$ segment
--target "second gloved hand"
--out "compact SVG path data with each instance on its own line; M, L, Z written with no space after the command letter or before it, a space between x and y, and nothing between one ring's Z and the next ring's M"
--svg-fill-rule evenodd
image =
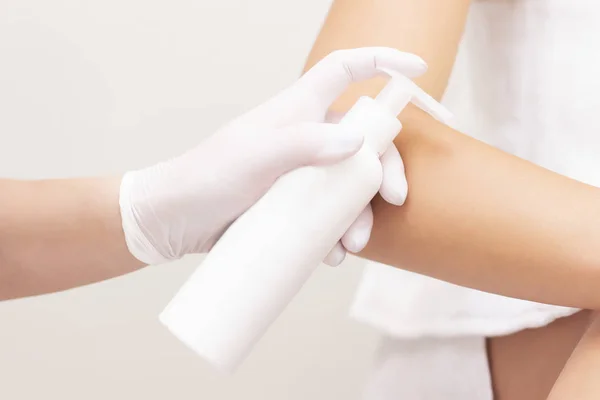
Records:
M145 264L156 264L178 259L187 254L207 252L231 223L258 200L280 176L301 166L330 164L341 161L357 152L362 145L363 133L354 131L349 127L324 122L329 105L354 81L366 79L377 75L377 67L392 69L412 78L426 71L426 65L419 57L387 48L362 48L334 52L317 64L293 85L265 103L228 124L190 151L176 158L150 167L125 174L121 182L120 203L125 238L132 254ZM381 158L385 165L381 193L385 199L395 204L403 204L407 190L401 158L394 147ZM372 213L368 207L333 250L325 261L334 266L343 260L346 248L351 251L360 251L366 244L372 227Z

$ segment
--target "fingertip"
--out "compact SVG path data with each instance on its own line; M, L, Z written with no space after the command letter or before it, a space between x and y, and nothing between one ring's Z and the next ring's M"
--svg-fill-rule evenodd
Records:
M332 267L336 267L340 265L344 260L346 256L346 250L339 241L329 253L323 261L327 265Z
M408 184L405 177L403 175L402 178L397 180L392 183L389 182L381 187L380 192L383 199L387 202L393 205L400 206L404 205L408 195Z
M422 58L414 54L403 52L397 49L388 47L364 47L352 49L338 50L330 53L303 75L300 81L300 86L306 88L310 87L312 92L317 95L320 103L328 106L345 91L350 83L372 78L380 73L380 69L391 69L410 78L419 76L427 72L427 64Z
M418 65L415 72L420 75L421 75L427 72L428 68L428 65L425 60L420 57L415 55L415 58L416 56L417 60L415 60Z
M335 164L344 160L357 153L363 145L364 139L363 135L355 129L334 124L324 123L304 123L280 129L275 132L275 139L270 142L268 154L273 164L277 164L282 173L304 166L311 165L315 166Z
M381 158L383 173L383 179L380 191L381 195L388 203L399 206L405 203L408 193L408 183L406 178L404 165L400 154L395 146L391 146L383 155Z
M358 253L366 247L370 237L373 225L373 214L371 206L369 204L350 227L342 238L342 244L350 253Z
M424 59L417 55L412 53L403 52L396 49L389 49L383 48L381 54L381 56L376 59L376 64L378 69L391 69L404 75L409 78L414 78L422 75L428 71L428 65Z
M361 132L347 128L343 129L338 125L331 125L329 128L322 132L322 148L317 154L317 163L326 163L326 164L339 162L357 153L363 145L364 137Z
M370 229L368 230L363 230L355 232L348 234L343 237L342 242L345 248L350 252L355 254L361 252L366 246L368 242L370 235Z

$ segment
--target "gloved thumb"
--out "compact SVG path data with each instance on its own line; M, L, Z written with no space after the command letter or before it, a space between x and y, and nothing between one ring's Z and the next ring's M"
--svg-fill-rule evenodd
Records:
M305 165L324 165L337 163L357 153L362 146L364 139L364 135L351 127L325 123L303 123L275 130L271 141L272 147L269 156L271 162L280 164L281 169L285 172Z

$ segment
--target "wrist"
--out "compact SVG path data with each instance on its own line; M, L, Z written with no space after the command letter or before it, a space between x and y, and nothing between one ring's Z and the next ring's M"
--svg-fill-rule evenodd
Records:
M133 254L130 250L127 242L123 225L123 221L120 197L120 192L123 176L112 176L108 177L100 178L95 179L94 201L96 202L95 207L101 214L100 218L103 223L103 227L107 232L106 237L113 238L113 247L122 256L118 258L121 258L129 264L136 264L141 267L145 263Z
M141 169L140 171L131 171L126 173L118 179L119 226L123 240L130 255L142 263L149 265L159 264L171 261L171 259L164 256L157 249L157 245L156 241L165 241L165 238L155 237L147 233L148 223L144 224L141 220L143 216L147 214L141 210L141 204L148 204L148 199L153 196L149 192L145 181L146 171Z

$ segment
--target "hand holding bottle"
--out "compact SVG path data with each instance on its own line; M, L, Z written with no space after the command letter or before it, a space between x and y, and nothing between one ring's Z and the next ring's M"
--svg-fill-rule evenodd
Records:
M121 182L120 203L125 235L129 249L135 257L147 264L155 264L177 259L187 254L208 252L229 225L258 200L280 176L301 166L330 164L338 162L356 153L362 145L364 133L349 125L325 123L328 107L352 82L376 76L378 68L388 68L410 77L425 73L426 65L419 57L388 48L361 48L334 52L317 64L294 84L263 104L231 122L194 148L181 156L144 169L127 173ZM325 260L334 265L343 260L346 249L359 252L366 244L371 230L372 212L367 207ZM402 173L402 163L395 146L381 158L391 168L385 168L381 194L393 204L402 204L406 196L406 182Z

